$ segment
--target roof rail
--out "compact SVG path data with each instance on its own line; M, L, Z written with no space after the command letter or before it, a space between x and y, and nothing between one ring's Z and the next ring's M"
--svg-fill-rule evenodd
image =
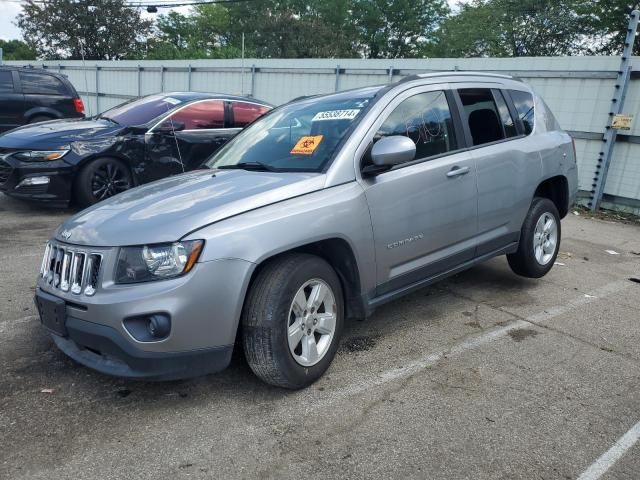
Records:
M434 72L410 75L400 80L398 84L414 81L426 78L434 78L446 76L473 76L497 78L512 79L516 78L510 75L494 73L473 71L464 71L452 70L448 71Z

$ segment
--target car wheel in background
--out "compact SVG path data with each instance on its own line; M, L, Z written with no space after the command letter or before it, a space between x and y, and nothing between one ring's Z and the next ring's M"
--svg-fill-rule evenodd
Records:
M242 333L245 356L253 372L264 381L272 385L290 389L299 389L310 385L322 376L329 366L335 355L343 328L344 309L342 288L337 274L325 260L316 256L305 254L287 254L270 262L261 269L251 287L244 308L242 320Z
M561 238L561 225L558 211L554 203L550 199L535 197L522 227L518 251L507 256L510 267L518 275L531 278L540 278L547 274L554 265L559 249Z
M131 173L129 169L122 161L111 158L102 158L91 162L80 171L75 183L75 199L79 206L86 207L108 198L131 188L133 184Z

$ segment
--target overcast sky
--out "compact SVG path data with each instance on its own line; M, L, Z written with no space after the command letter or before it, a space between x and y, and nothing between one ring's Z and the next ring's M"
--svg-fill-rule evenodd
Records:
M21 11L21 7L19 3L11 1L0 0L0 9L2 9L2 13L0 15L0 39L7 40L21 38L20 31L14 24L17 16ZM460 0L447 0L452 7L460 1ZM168 13L169 10L163 9L162 8L161 13ZM462 0L464 4L467 0Z

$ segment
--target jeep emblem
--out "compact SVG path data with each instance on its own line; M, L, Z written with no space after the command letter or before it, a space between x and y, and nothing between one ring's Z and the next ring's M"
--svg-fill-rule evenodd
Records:
M70 230L63 230L60 235L62 235L60 236L66 240L67 240L71 237L72 233Z

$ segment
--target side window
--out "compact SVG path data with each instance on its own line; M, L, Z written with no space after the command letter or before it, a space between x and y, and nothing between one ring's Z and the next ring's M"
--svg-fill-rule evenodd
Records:
M528 135L532 133L534 128L535 110L533 97L530 93L522 91L511 90L510 93L519 116L519 117L523 124L525 132Z
M474 146L485 144L501 140L505 138L499 113L491 91L488 89L460 89L459 93L466 116L473 141Z
M499 111L500 119L507 139L518 135L516 126L503 95L500 90L493 90L494 94L494 98Z
M270 110L270 108L265 106L243 102L232 102L232 108L234 121L233 128L244 128L258 118Z
M68 91L62 82L52 75L29 72L19 72L23 94L57 95L68 95Z
M216 129L225 127L224 122L224 102L221 100L213 100L200 102L187 106L171 116L173 122L184 124L184 130Z
M0 71L0 93L13 93L14 91L13 77L11 71Z
M409 137L416 145L416 159L422 159L442 154L457 149L457 143L448 102L444 91L437 91L418 94L408 98L398 105L385 121L374 137L374 142L384 137L397 135Z

